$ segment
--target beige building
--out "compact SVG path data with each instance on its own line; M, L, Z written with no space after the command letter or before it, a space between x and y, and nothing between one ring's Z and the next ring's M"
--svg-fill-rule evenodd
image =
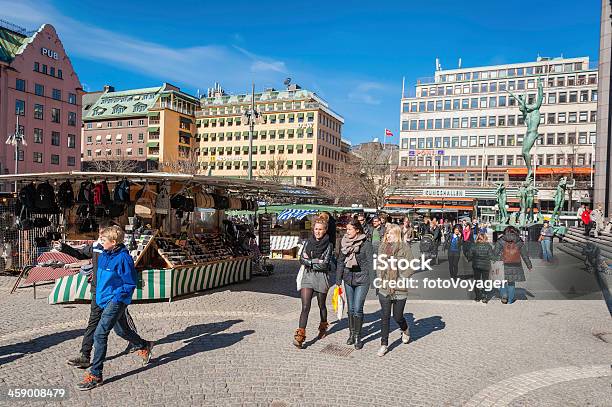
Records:
M345 162L349 146L341 138L343 118L332 110L327 103L313 92L291 85L285 90L268 89L255 94L255 108L262 116L262 121L255 125L253 136L253 177L296 185L319 186L329 184L339 162ZM242 115L251 109L252 94L227 95L218 85L200 100L200 110L196 114L197 135L194 147L202 170L216 176L247 178L249 149L249 127Z

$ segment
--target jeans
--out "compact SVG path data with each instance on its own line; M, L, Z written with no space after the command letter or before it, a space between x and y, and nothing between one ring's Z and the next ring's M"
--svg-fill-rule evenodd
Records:
M507 282L505 286L506 287L501 287L499 290L501 296L507 298L509 304L513 303L515 300L515 283L513 282Z
M348 310L349 315L354 315L358 317L363 317L363 309L365 301L366 296L369 289L369 284L365 285L353 286L345 283L345 292L347 300Z
M120 302L111 301L103 310L98 324L94 333L94 356L90 373L97 377L102 377L103 363L105 359L107 351L107 343L110 332L113 328L118 336L136 345L137 349L143 349L147 347L148 343L132 330L125 330L122 324L117 323L122 316L125 317L125 312L127 308L127 304Z
M543 259L548 262L552 261L553 258L551 250L551 246L552 240L549 239L545 239L541 241L542 250L543 254Z
M100 320L104 310L97 305L95 293L93 292L89 317L87 326L82 340L82 344L80 353L89 359L91 355L92 348L94 343L94 333ZM136 327L126 307L124 314L120 316L115 327L115 333L118 329L122 329L125 331L132 331L136 333Z
M406 299L392 299L379 293L378 297L381 307L381 345L388 346L388 341L390 326L390 322L391 312L393 312L393 318L399 326L402 331L406 331L408 329L408 325L404 317L404 310L406 302Z
M458 252L449 251L448 253L449 267L450 278L457 278L458 274L458 265L461 253L462 252L456 251Z

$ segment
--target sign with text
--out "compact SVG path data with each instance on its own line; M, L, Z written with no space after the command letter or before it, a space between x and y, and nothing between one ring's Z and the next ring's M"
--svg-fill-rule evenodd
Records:
M450 197L465 197L466 195L465 190L457 190L437 189L423 189L423 196L427 196Z
M423 149L419 150L409 150L409 155L410 157L423 156L443 156L445 153L445 151L441 149L439 150L428 149L426 150Z
M50 58L57 60L59 59L59 56L57 52L47 48L42 47L41 50L41 54Z

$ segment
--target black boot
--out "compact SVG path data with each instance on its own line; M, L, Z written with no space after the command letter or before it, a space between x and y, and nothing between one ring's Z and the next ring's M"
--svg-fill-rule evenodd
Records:
M358 316L354 316L354 343L355 349L359 350L363 348L363 344L361 341L361 333L363 321L363 317Z
M347 345L352 345L355 343L354 336L354 317L352 314L348 314L349 330L349 336L346 342Z
M481 300L481 294L479 288L474 288L475 296L475 301L478 302Z

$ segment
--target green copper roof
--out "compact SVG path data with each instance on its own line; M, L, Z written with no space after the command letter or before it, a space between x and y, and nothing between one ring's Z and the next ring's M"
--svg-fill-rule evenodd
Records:
M29 37L12 31L2 27L0 27L0 60L7 62L11 62L21 51L21 47L28 42Z
M157 87L134 89L123 91L108 92L101 94L93 106L87 112L83 111L83 121L103 119L142 116L147 115L149 110L157 101L163 86Z

